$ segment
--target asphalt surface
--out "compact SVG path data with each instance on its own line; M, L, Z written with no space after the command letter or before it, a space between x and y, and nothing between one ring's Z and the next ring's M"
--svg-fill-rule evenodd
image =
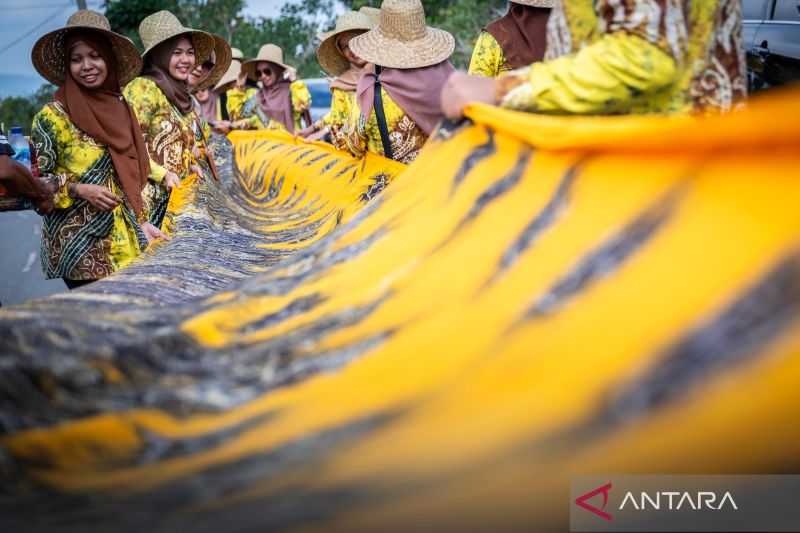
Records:
M41 219L35 212L30 211L0 212L0 302L4 307L68 290L61 279L45 280L41 267L39 256L41 233Z

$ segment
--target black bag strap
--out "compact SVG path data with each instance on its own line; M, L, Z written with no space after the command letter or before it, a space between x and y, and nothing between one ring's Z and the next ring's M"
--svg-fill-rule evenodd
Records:
M393 153L389 135L388 127L385 115L381 92L381 85L378 78L381 72L381 67L376 65L376 79L374 89L374 108L378 126L384 151L384 156L390 159L393 159Z
M229 117L227 109L227 93L223 92L220 97L218 104L221 108L221 114L222 120L229 121Z

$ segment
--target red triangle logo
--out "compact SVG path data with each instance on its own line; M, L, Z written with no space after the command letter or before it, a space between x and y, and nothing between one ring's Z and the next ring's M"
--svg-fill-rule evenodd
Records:
M581 507L609 521L612 521L612 516L604 511L609 499L608 493L612 487L612 483L608 483L581 496L575 500L576 504ZM601 508L599 509L585 502L599 494L603 494L603 503Z

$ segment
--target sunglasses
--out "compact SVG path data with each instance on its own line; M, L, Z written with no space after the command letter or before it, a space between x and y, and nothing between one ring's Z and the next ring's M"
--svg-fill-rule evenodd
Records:
M212 61L206 60L208 61L203 62L202 64L202 68L206 70L212 70L216 64Z
M267 68L260 70L261 69L256 69L255 71L256 77L260 77L262 75L266 76L270 76L273 74L273 70L269 68Z

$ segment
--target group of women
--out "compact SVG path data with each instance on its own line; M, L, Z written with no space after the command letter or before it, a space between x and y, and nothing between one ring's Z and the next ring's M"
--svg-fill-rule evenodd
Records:
M234 129L279 129L311 139L328 138L336 147L359 156L371 152L406 163L412 162L443 115L438 94L454 69L448 60L454 49L454 39L448 32L426 26L423 6L419 0L384 0L381 9L367 8L340 16L332 32L320 35L319 62L331 75L332 107L322 119L312 123L309 116L310 93L293 68L284 62L282 49L273 44L263 45L255 58L246 59L219 36L183 26L173 14L163 10L145 18L139 28L144 51L141 55L131 40L112 31L104 15L88 10L77 11L64 27L42 36L33 47L32 60L39 73L58 88L52 100L34 118L31 137L38 153L40 173L51 180L55 209L43 216L41 257L46 278L63 278L70 289L100 279L128 265L152 240L169 238L161 229L171 191L191 174L200 174L203 163L213 172L213 153L207 142L212 131L223 135Z

